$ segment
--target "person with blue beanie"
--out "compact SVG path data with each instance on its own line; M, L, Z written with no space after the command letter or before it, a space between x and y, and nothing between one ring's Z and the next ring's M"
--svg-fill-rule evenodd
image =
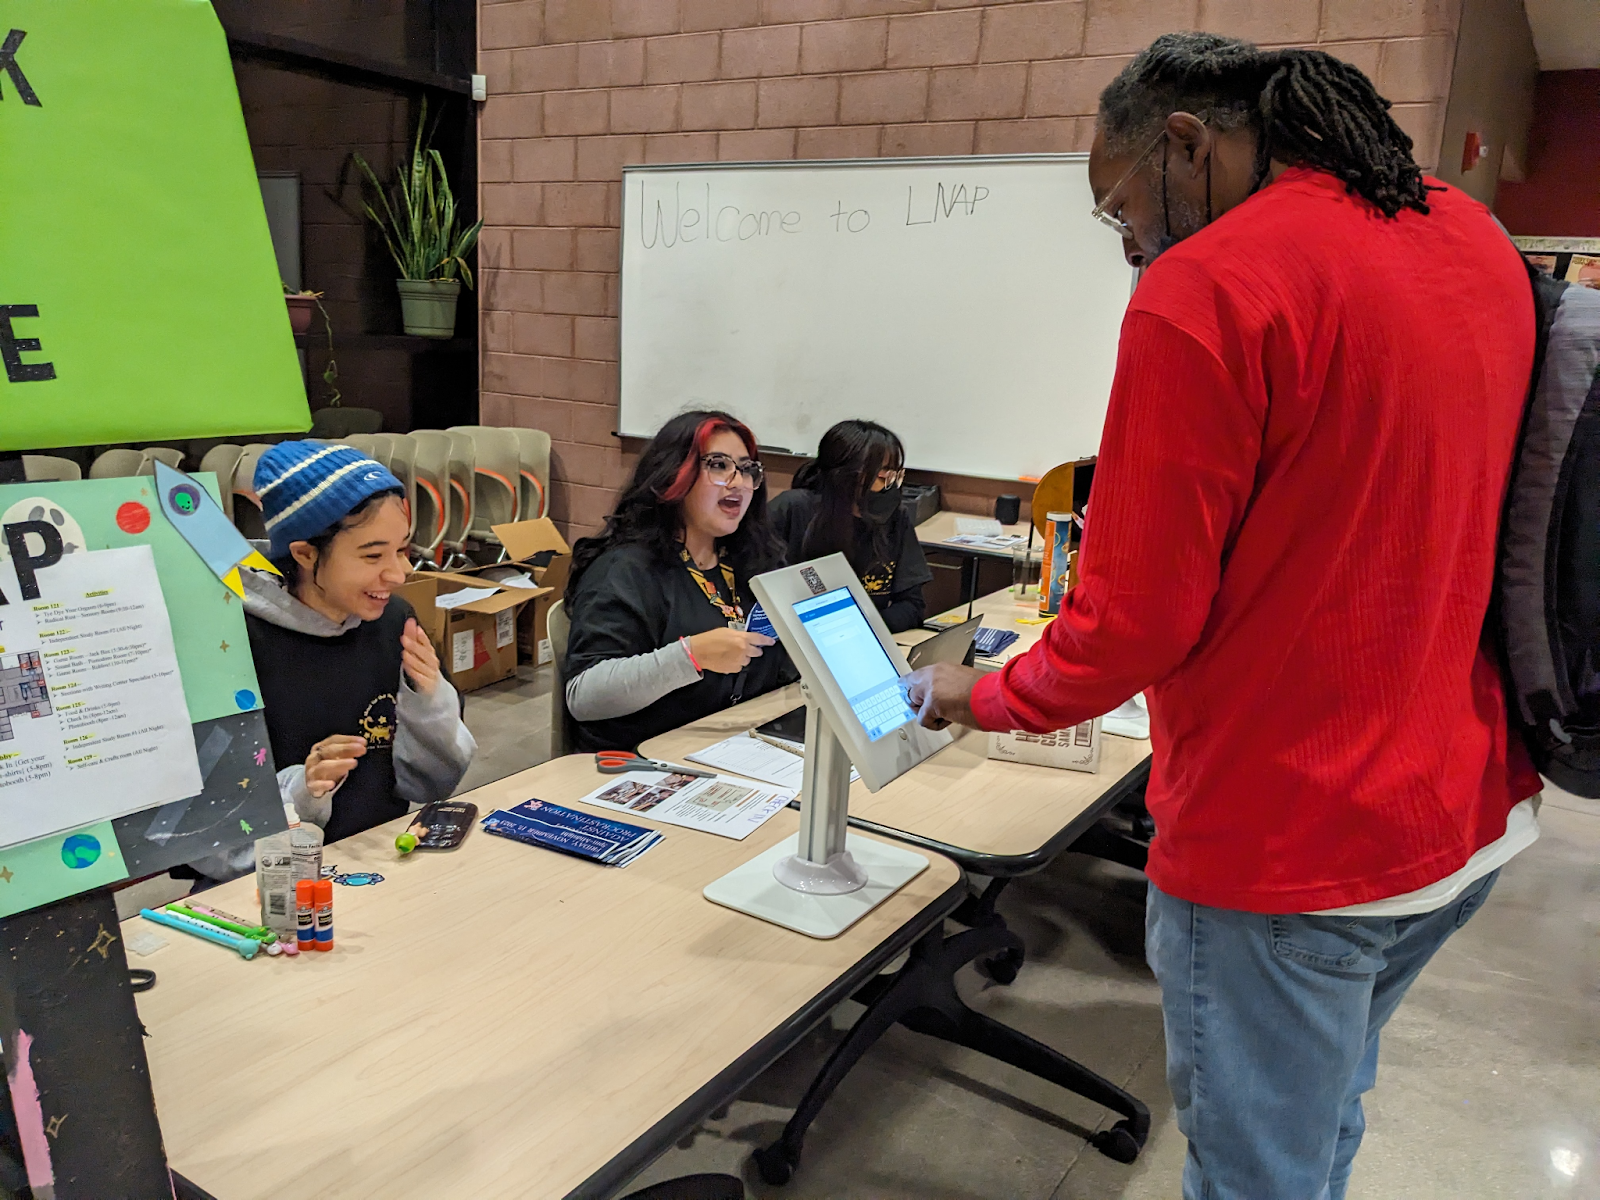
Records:
M318 825L330 843L404 815L411 807L450 796L468 767L477 745L461 719L461 703L409 605L393 593L408 577L409 522L402 485L385 467L348 445L304 440L277 444L261 456L253 480L271 543L268 555L282 578L260 571L244 571L246 622L282 797L303 822ZM253 865L249 848L229 857L193 864L198 872L217 879L239 874Z

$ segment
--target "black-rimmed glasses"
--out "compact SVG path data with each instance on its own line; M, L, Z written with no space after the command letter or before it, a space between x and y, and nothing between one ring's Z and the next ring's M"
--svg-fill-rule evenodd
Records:
M712 453L701 456L701 463L709 479L717 486L726 487L732 486L739 475L743 475L749 482L752 489L760 487L764 479L764 468L760 462L748 458L736 460L727 454Z

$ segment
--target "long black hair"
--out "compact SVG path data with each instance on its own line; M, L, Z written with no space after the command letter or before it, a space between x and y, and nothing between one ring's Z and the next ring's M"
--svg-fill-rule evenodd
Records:
M1249 126L1257 133L1256 176L1265 180L1272 160L1329 171L1390 218L1406 207L1427 214L1427 187L1412 155L1413 141L1389 115L1390 104L1358 68L1317 50L1262 50L1250 43L1209 33L1184 32L1163 35L1133 59L1100 95L1099 122L1106 149L1114 155L1132 154L1155 137L1171 112L1189 111L1220 132Z
M641 544L656 554L663 563L677 563L683 524L680 504L700 475L700 460L713 436L727 430L740 435L752 460L761 459L754 437L746 426L725 411L699 410L682 413L668 420L642 451L633 472L601 534L577 540L565 595L570 601L584 573L607 550L618 545ZM779 565L783 551L769 521L767 489L764 482L752 492L751 501L737 530L717 543L742 579Z
M801 550L802 561L841 551L859 575L875 560L880 560L888 553L888 523L866 522L857 515L881 469L902 469L905 461L904 445L895 433L878 423L862 420L845 420L831 427L820 439L817 457L797 471L791 486L816 492L821 498L820 507L804 533ZM863 546L862 527L869 531Z

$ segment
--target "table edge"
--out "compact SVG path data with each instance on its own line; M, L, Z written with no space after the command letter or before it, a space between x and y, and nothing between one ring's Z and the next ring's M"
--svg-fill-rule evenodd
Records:
M955 861L962 870L989 877L1015 877L1043 870L1096 822L1111 807L1148 781L1153 759L1148 755L1104 791L1040 847L1022 854L999 854L970 850L854 816L848 818L850 826L879 836L940 854Z
M692 1129L715 1110L733 1099L837 1006L898 955L951 914L966 898L967 886L964 872L947 890L898 927L875 948L717 1074L566 1195L565 1200L607 1200L674 1145L686 1130Z

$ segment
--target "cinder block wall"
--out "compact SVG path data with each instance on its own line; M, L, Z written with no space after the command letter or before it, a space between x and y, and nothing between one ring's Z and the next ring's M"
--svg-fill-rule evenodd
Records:
M573 536L595 531L632 464L616 437L620 170L627 163L1087 150L1099 92L1136 51L1164 31L1199 28L1248 38L1264 45L1317 45L1362 67L1391 101L1428 167L1436 162L1459 17L1457 0L541 0L480 0L480 69L488 78L489 98L481 117L482 421L545 429L553 438L553 513ZM982 512L1004 485L945 475L948 506Z

